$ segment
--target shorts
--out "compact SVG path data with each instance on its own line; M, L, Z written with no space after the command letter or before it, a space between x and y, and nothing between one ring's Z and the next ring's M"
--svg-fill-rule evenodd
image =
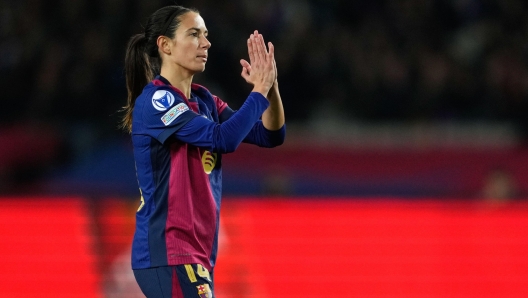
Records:
M201 264L187 264L185 265L167 266L143 269L137 269L133 270L135 278L140 288L147 298L214 298L213 289L213 282L212 275Z

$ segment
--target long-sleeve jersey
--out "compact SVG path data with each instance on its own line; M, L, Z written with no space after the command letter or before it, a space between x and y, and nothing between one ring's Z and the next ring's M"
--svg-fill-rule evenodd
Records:
M252 92L238 111L233 111L227 104L200 85L193 84L190 99L161 76L157 77L145 87L142 93L136 100L133 112L132 137L138 182L141 194L141 202L136 215L136 229L132 246L132 269L139 269L169 265L192 264L200 264L210 271L214 268L217 252L219 220L222 186L222 167L221 154L234 151L242 141L265 147L272 147L282 144L285 134L285 126L277 131L268 131L259 119L269 104L262 94Z

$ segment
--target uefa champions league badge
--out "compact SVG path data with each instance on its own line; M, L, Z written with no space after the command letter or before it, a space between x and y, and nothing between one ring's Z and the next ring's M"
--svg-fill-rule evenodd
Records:
M154 94L152 98L152 103L154 108L159 111L165 111L173 105L175 100L174 96L169 92L164 90L159 90L154 93Z
M197 286L198 292L199 297L202 298L213 298L212 293L208 284L204 284Z

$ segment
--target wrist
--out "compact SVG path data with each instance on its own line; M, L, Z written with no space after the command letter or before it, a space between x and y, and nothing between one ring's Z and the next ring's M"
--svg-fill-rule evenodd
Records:
M270 91L263 88L253 88L252 92L256 92L261 94L265 97L267 97L269 92Z
M267 97L270 90L270 88L266 88L266 86L254 86L253 90L252 91L252 92L256 92L260 93L265 97Z

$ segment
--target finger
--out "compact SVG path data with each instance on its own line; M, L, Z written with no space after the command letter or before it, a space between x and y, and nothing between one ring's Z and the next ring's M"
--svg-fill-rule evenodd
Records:
M268 48L267 49L266 44L262 35L260 35L260 40L261 46L264 50L264 54L266 59L266 63L271 64L273 63L273 58L271 57L270 56Z
M240 63L242 66L243 67L247 68L250 67L250 63L247 61L243 59L242 60L241 58Z
M254 50L255 65L264 63L263 62L263 59L260 47L258 41L258 35L253 34L253 36L251 40L252 42L253 52Z
M269 53L268 53L270 58L270 60L271 58L274 63L275 56L274 58L274 45L270 42L268 42L268 45Z
M272 61L275 72L275 77L277 78L278 76L276 62L274 55L274 45L270 42L268 42L268 45L270 57Z
M254 46L253 45L252 39L253 37L253 33L247 41L248 51L250 62L250 64L254 64L256 58L255 55L256 55Z
M262 60L262 58L265 58L262 55L262 50L260 47L260 43L259 39L260 33L259 35L258 30L255 30L253 34L253 40L252 38L253 43L253 47L255 51L256 57Z
M255 37L254 44L257 49L257 55L261 62L261 63L265 63L267 59L266 58L264 50L261 43L260 42L260 38L258 35Z
M265 63L269 63L268 51L267 51L262 34L259 34L257 40L259 47L261 50Z
M244 69L245 68L247 71L248 75L252 74L251 73L252 68L250 64L246 60L242 59L241 58L240 63Z
M266 45L262 34L259 34L259 41L264 50L264 53L268 54L268 48L267 50Z
M247 68L243 67L241 72L241 76L247 81L245 82L249 82L250 76L248 71Z

